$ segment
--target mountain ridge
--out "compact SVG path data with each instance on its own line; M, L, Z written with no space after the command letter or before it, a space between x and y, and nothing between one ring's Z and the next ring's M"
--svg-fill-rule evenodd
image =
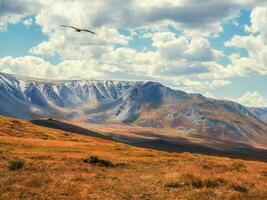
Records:
M199 94L188 94L182 91L172 89L156 82L146 81L124 81L68 80L70 81L63 80L51 82L41 79L37 79L0 73L0 114L31 120L39 118L47 118L51 117L60 119L75 120L91 123L123 123L134 124L145 127L168 128L177 131L177 132L194 136L199 134L221 139L242 141L252 143L267 143L267 125L262 122L250 109L234 102L211 99Z

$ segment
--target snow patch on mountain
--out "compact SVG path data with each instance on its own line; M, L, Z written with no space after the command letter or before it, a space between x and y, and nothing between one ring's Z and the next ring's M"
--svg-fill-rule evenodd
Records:
M59 81L47 81L40 79L33 79L26 77L20 76L16 76L0 73L0 89L4 97L6 92L7 97L9 94L19 96L26 102L39 106L44 107L51 105L62 107L67 107L71 108L79 106L82 104L91 103L93 102L99 104L107 103L116 99L120 96L127 90L137 84L137 82L119 81L103 81L81 80Z

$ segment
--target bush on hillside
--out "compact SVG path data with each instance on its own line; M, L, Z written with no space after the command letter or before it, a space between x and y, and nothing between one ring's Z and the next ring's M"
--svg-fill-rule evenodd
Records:
M24 164L24 161L23 161L19 159L16 159L9 162L9 169L13 171L19 170L19 169L23 168Z

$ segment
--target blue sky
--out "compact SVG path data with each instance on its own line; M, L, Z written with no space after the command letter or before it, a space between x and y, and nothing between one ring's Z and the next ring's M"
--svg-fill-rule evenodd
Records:
M25 56L29 54L29 49L32 47L37 45L48 38L48 37L43 34L39 26L35 24L29 27L25 27L22 23L18 23L16 24L12 24L8 25L7 30L3 32L0 32L1 45L0 48L0 55L1 57L10 56Z
M202 93L210 97L227 99L237 101L248 106L267 106L267 95L266 91L267 75L267 62L264 58L267 51L267 31L264 27L267 23L267 8L262 1L246 0L229 1L221 2L209 0L201 4L194 0L176 2L159 0L152 4L147 1L122 0L96 1L89 2L84 0L65 1L61 0L54 3L46 3L42 0L24 2L20 0L11 1L3 0L0 32L0 71L9 73L46 78L70 78L145 80L159 81L174 88L196 93ZM61 24L73 25L90 28L97 32L96 36L83 33L77 33L72 30L60 27ZM69 13L62 12L68 7ZM96 7L91 10L85 9L88 7Z

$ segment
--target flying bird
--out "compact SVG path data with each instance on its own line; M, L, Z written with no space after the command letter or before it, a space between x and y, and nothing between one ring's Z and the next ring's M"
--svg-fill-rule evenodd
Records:
M62 25L60 26L67 28L71 28L75 30L77 32L86 32L96 35L96 33L87 29L83 29L72 26Z

